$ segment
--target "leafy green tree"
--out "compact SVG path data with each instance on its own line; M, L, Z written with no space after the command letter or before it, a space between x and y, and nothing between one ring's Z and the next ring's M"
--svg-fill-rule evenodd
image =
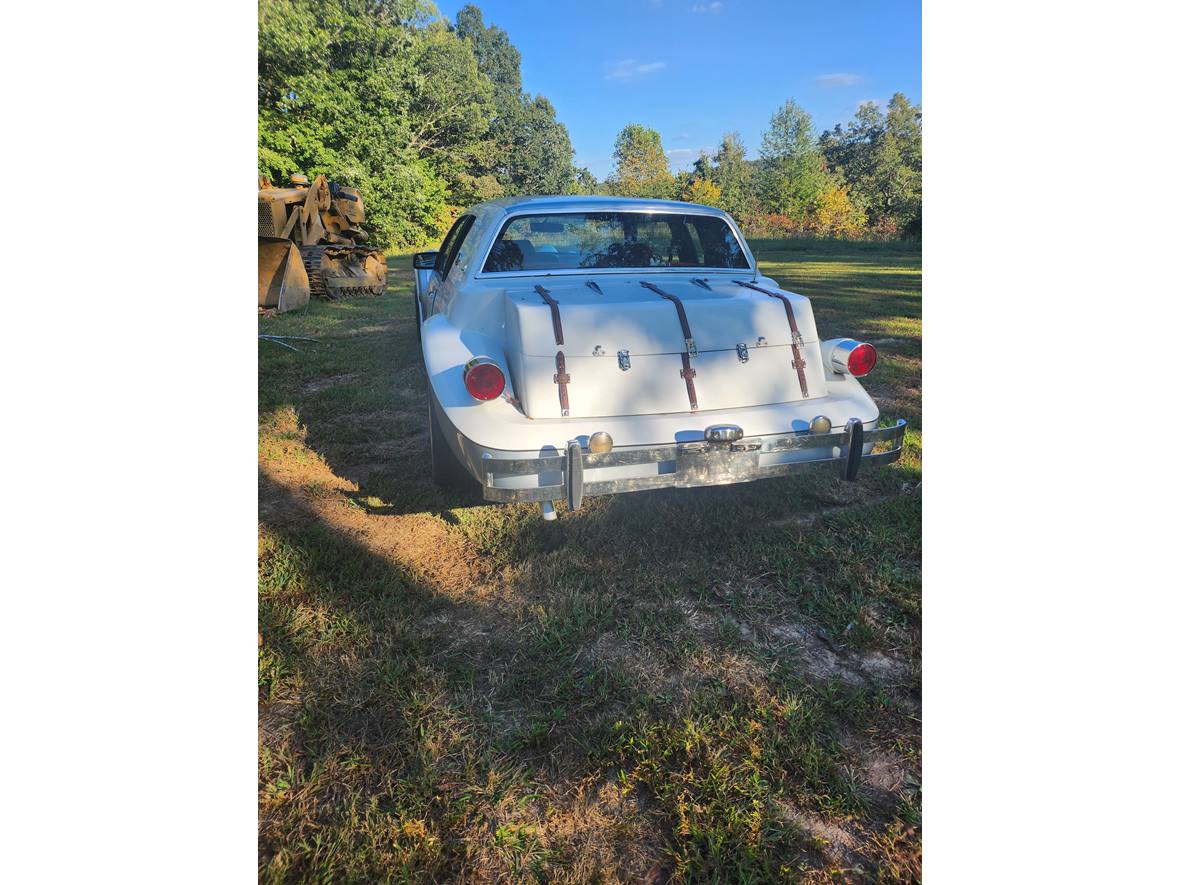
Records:
M506 194L558 194L568 191L574 183L573 150L566 127L556 120L556 112L551 102L542 95L531 96L523 91L520 69L520 53L512 44L504 30L495 25L485 26L481 12L476 6L468 4L456 16L454 33L470 45L481 73L491 82L495 108L488 133L492 148L484 159L483 170L497 179Z
M922 187L922 139L920 107L911 104L903 93L896 93L891 99L887 108L885 146L890 151L895 150L900 159L900 166L893 168L883 184L882 190L901 227L911 234L921 234Z
M828 183L825 173L824 160L817 143L811 117L791 98L770 119L770 128L762 135L760 196L763 203L770 212L797 218L807 217L813 212L818 199Z
M702 160L706 168L699 177L706 178L715 184L720 194L718 206L736 216L742 216L748 211L754 190L754 179L750 163L746 158L745 147L737 132L725 133L717 152L710 158L703 156L697 163L697 172L701 173Z
M722 194L716 183L706 178L701 177L687 176L688 180L682 183L678 190L678 199L687 202L721 208Z
M922 116L920 107L911 104L904 94L895 92L888 105L886 119L886 131L897 140L902 159L907 168L920 173L922 164Z
M709 180L713 180L714 170L713 162L714 158L708 151L701 150L698 157L693 163L692 177Z
M851 186L855 191L863 191L872 173L874 150L885 131L885 118L877 104L868 101L859 107L854 118L846 128L838 123L833 130L823 132L820 141L820 146L829 168L837 171Z
M586 167L580 167L575 170L575 181L569 191L571 194L591 195L598 194L601 189L601 184L590 170Z
M480 69L493 85L498 115L504 113L518 103L522 92L521 65L521 56L503 29L495 25L485 26L481 10L476 5L468 4L457 12L454 28L456 35L470 43Z
M450 184L451 203L467 204L500 195L501 189L493 177L479 174L478 167L491 149L486 139L494 106L492 84L481 74L471 48L440 23L434 23L418 33L409 50L409 63L414 75L406 82L408 95L407 119L411 123L408 150L429 162L434 172Z
M440 27L429 25L430 8L418 0L261 0L259 10L259 60L258 83L259 172L281 182L294 172L328 175L331 180L359 188L365 200L369 227L379 245L415 244L439 236L450 219L450 204L465 201L479 189L467 168L483 149L493 107L489 84L479 74L469 46Z
M628 197L671 198L677 183L669 169L668 159L664 151L659 133L653 129L634 123L626 125L617 138L614 152L615 170L608 180L609 191L615 195Z
M554 107L544 96L538 95L533 99L525 95L521 104L515 111L505 131L499 135L503 148L497 168L507 191L514 194L561 194L569 190L574 181L573 150L566 126L557 121Z
M903 94L897 93L891 99L885 112L874 104L863 104L846 128L838 125L821 137L821 146L828 163L850 187L852 200L867 212L871 224L890 223L914 233L920 232L921 216L921 180L922 158L920 107L911 104Z
M832 182L821 193L818 199L812 221L812 229L820 234L842 237L853 237L863 233L866 221L865 212L850 199L848 188Z

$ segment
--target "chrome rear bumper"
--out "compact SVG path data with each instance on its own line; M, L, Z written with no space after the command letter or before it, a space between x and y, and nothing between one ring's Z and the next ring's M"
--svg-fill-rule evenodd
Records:
M826 434L792 433L722 442L697 441L651 447L621 447L605 453L592 453L584 448L585 440L570 440L564 453L552 450L537 457L497 457L486 449L480 458L484 498L502 502L544 502L564 499L571 509L578 509L584 497L668 487L692 487L740 483L809 470L836 469L848 480L855 480L861 467L888 464L900 458L906 426L904 419L891 427L865 430L859 420L851 419L843 430Z

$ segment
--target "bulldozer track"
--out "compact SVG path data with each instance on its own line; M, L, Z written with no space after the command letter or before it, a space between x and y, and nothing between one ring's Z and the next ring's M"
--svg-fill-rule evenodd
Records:
M308 276L312 297L335 298L329 294L320 271L320 267L324 250L323 246L300 246L300 251Z
M312 296L333 300L348 296L359 295L378 296L385 292L386 287L381 285L350 287L344 290L331 286L321 273L323 255L327 249L338 249L347 247L318 245L299 247L307 272Z

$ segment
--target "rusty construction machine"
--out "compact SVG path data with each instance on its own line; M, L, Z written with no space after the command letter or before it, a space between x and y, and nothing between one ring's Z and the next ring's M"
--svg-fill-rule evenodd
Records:
M291 187L274 187L266 176L259 176L258 211L259 257L258 296L259 308L283 312L305 306L312 295L332 299L353 295L379 295L385 291L387 270L382 250L365 244L369 235L359 226L365 220L363 203L357 190L330 183L322 174L309 183L305 175L291 175Z

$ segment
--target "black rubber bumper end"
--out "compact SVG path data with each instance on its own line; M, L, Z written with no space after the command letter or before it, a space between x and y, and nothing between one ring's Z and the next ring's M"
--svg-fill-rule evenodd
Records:
M845 466L844 479L851 482L857 479L863 452L863 424L858 418L852 418L847 423L845 429L849 436L848 449L848 455Z

